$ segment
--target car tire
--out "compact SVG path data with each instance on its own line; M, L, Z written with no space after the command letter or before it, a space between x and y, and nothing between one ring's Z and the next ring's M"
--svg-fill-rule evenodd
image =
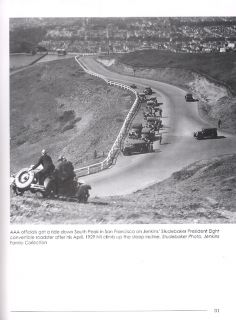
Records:
M35 176L33 171L28 171L28 168L23 168L17 173L15 177L15 181L16 187L20 189L21 190L27 189L30 186L34 179L34 175Z

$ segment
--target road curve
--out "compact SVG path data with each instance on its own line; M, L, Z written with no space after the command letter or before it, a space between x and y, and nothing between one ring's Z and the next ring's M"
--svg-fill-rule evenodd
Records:
M197 108L197 102L185 102L184 96L186 92L180 88L164 83L148 79L136 78L131 76L121 75L108 70L100 64L90 57L84 57L83 61L88 68L93 71L107 77L111 80L116 80L121 83L128 84L134 83L140 88L146 86L150 86L160 96L163 103L163 122L165 127L163 131L163 143L156 152L146 154L127 156L119 155L116 165L104 171L85 177L84 180L92 185L91 196L107 196L128 194L168 178L172 173L195 161L203 159L209 159L218 155L235 153L236 137L219 131L219 135L226 137L217 139L197 141L193 137L193 132L209 125L202 119L199 116Z

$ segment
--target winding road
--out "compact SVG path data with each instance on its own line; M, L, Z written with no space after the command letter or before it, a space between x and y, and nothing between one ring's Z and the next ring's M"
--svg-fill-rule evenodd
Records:
M146 154L127 156L120 155L115 165L109 169L103 171L89 176L84 177L84 180L92 185L91 196L108 196L128 194L168 178L172 173L179 170L185 166L198 160L209 159L218 155L235 153L236 140L235 136L218 131L218 135L223 137L218 139L200 140L193 139L193 132L209 126L204 120L199 117L197 102L185 102L184 96L186 92L180 88L164 83L148 79L136 78L131 76L121 75L106 69L92 57L83 57L82 61L90 70L105 76L111 80L115 80L121 83L128 84L135 83L140 90L144 87L150 86L161 97L160 99L163 103L163 119L164 129L162 132L163 139L162 144L156 152Z

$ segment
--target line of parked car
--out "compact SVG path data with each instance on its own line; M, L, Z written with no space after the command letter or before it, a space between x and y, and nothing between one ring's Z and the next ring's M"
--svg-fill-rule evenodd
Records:
M145 111L143 111L143 121L138 123L133 123L129 131L128 136L125 140L122 150L124 155L130 155L134 153L145 153L153 151L153 142L159 140L161 143L161 136L160 131L163 127L162 120L162 109L160 106L164 103L158 102L157 97L147 97L153 94L151 87L146 87L143 92L138 94L140 103L145 103Z

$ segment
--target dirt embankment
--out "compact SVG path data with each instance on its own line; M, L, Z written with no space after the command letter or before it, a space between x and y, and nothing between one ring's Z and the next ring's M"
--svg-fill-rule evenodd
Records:
M195 98L199 99L199 114L214 126L217 126L218 119L222 119L222 129L229 132L236 133L236 97L233 97L229 90L212 79L208 78L190 70L170 67L156 68L134 67L121 63L114 59L99 58L98 61L113 70L119 73L136 76L137 77L147 78L163 82L169 83L182 88L193 93Z
M43 148L47 149L54 161L62 154L72 161L76 168L92 163L100 161L105 158L116 138L135 97L130 93L120 88L108 86L104 81L93 77L85 73L73 59L66 59L62 61L53 61L42 64L38 64L31 68L12 75L10 81L10 123L11 145L11 172L15 172L23 167L27 167L38 159Z
M236 155L225 155L209 160L199 161L173 174L170 178L152 186L129 195L103 198L97 198L89 199L89 204L81 204L73 202L43 199L37 199L35 195L29 194L22 197L18 196L13 196L11 200L11 223L30 223L49 224L53 223L84 224L112 223L119 224L146 223L144 224L161 223L236 223L236 200L235 196L236 184Z

